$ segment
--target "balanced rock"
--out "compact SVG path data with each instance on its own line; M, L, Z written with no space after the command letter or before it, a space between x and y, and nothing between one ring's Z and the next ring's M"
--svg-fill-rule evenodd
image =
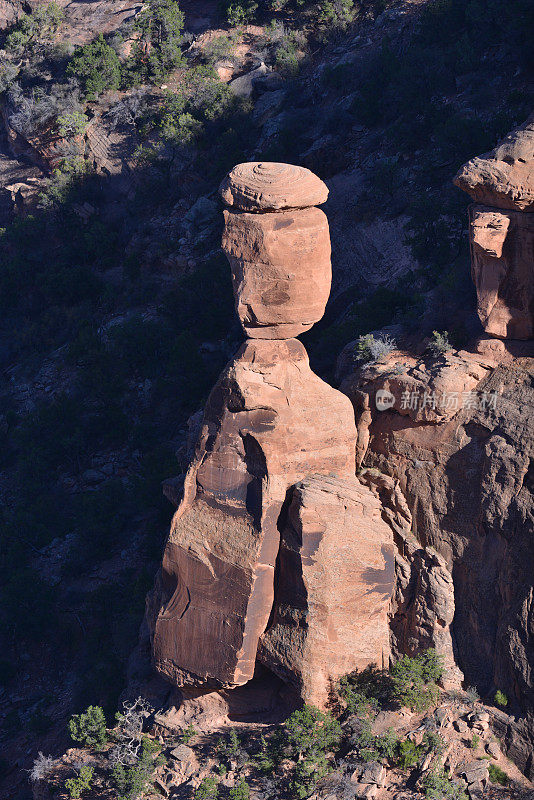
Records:
M312 206L325 201L328 193L326 186L308 170L286 164L241 164L232 171L221 187L221 195L231 210L224 211L225 225L222 243L231 267L237 313L247 336L254 338L277 339L291 338L311 328L323 315L331 285L330 241L327 218L322 211Z
M392 531L381 517L379 498L355 477L356 426L350 398L326 384L311 371L304 346L292 336L310 328L323 314L330 286L330 244L326 216L312 204L326 200L326 186L307 170L278 164L252 164L238 166L223 183L221 193L227 205L223 245L231 265L236 306L248 339L222 373L207 402L197 448L184 482L182 501L174 517L156 586L147 603L147 622L151 634L153 663L160 674L191 694L241 686L252 679L257 661L262 661L309 702L325 706L330 683L344 673L376 662L383 666L389 658L388 608L393 592Z
M530 212L534 211L534 113L524 124L510 132L494 150L480 157L473 158L462 167L454 178L454 183L469 194L476 202L502 209Z
M185 481L184 498L174 518L165 551L152 612L153 659L157 670L178 686L231 686L246 683L253 675L258 641L268 622L274 598L274 571L280 538L277 524L289 487L309 474L334 474L347 478L355 472L355 420L349 399L312 373L305 349L296 339L279 342L253 340L246 342L222 374L208 401L197 451Z
M316 476L305 479L294 487L280 546L276 599L272 622L261 640L258 659L287 682L296 685L304 701L319 707L326 706L331 685L343 675L374 663L382 667L388 665L390 653L388 616L394 585L394 563L392 529L382 520L380 501L353 475L348 478Z
M491 152L479 158L474 158L462 167L453 182L480 204L470 207L470 235L472 276L477 290L477 310L486 334L506 339L530 339L534 337L534 279L532 267L534 260L534 214L524 212L534 212L534 114L526 123L513 131Z

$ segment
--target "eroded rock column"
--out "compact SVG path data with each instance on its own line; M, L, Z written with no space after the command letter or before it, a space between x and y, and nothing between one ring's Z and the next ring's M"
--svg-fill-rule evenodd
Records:
M513 131L490 153L473 159L461 168L454 181L457 186L467 192L476 202L469 208L472 277L477 291L477 310L486 334L504 339L534 339L534 114L526 123Z
M196 453L185 480L184 497L174 518L148 615L152 636L155 668L176 685L209 689L242 685L253 677L260 638L276 619L277 636L265 636L263 648L266 663L286 680L292 681L303 696L324 703L329 677L389 656L387 609L392 590L390 530L380 520L371 493L355 479L355 424L351 401L312 373L304 346L294 336L310 328L323 314L331 283L329 230L325 214L313 205L326 201L327 187L308 170L281 164L252 163L236 166L220 188L226 206L223 246L230 262L237 312L248 339L222 373L209 398ZM279 605L289 599L308 608L298 638L283 629ZM354 580L353 594L344 595L343 614L333 608L318 612L329 596L341 598L340 586ZM358 625L371 607L374 629L371 637L368 623L358 650ZM278 593L275 600L275 570L282 535L285 544L279 560ZM321 498L310 528L309 497ZM369 494L374 510L367 513L361 498ZM373 605L366 596L376 584L378 602ZM321 638L328 643L311 658L311 650ZM288 559L302 564L287 570ZM363 526L355 521L363 513L367 520Z

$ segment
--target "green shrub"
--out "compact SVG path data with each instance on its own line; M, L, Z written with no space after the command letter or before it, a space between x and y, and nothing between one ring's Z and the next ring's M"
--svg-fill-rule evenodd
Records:
M73 741L78 742L88 747L100 747L107 741L106 722L104 713L102 708L98 706L89 706L86 711L78 715L74 715L69 722L69 731Z
M247 782L243 778L231 788L229 792L229 796L230 800L249 800L250 792L250 788Z
M450 780L441 767L430 771L423 779L423 786L425 797L431 800L467 800L467 796L461 787L455 784Z
M78 111L74 111L69 113L65 113L57 117L57 125L59 134L64 137L69 138L80 136L85 132L88 122L88 117L82 112Z
M391 671L393 683L393 692L395 699L403 705L410 707L413 711L424 711L437 703L439 692L436 681L440 679L443 673L443 668L441 660L434 649L429 649L412 658L405 655L395 663Z
M169 71L179 66L182 62L182 54L181 47L183 39L184 16L177 0L150 0L135 18L134 28L138 34L139 38L132 48L132 53L125 67L131 82L137 82L145 80L159 80L165 77Z
M113 769L112 777L114 785L118 793L118 800L137 800L146 790L156 767L162 763L164 759L154 758L161 748L157 743L149 739L144 738L136 763L129 765L117 764Z
M339 27L344 28L351 22L355 15L354 0L322 0L318 7L316 18L317 22L321 25L331 27Z
M301 709L295 711L286 721L283 727L281 738L282 749L297 762L290 778L289 787L291 792L299 798L308 797L312 792L318 780L325 776L329 769L329 765L326 755L327 751L338 746L341 738L341 727L335 718L328 712L323 712L312 706L305 706Z
M508 705L508 699L505 693L504 694L501 690L497 690L494 696L494 701L497 706L504 708Z
M470 750L471 749L476 750L478 747L480 743L480 736L476 734L474 734L471 739L469 743Z
M218 787L217 780L211 776L206 776L201 782L194 792L194 800L217 800L218 794Z
M489 775L489 779L491 783L498 784L504 786L508 786L510 779L506 772L498 766L494 764L488 764Z
M76 77L81 81L87 99L92 100L104 92L118 88L121 81L121 66L117 53L105 40L103 34L99 34L95 40L85 45L78 47L67 68L67 74Z
M80 798L84 792L89 790L91 787L92 779L94 770L93 767L86 765L82 765L80 769L77 777L69 779L65 781L65 788L68 790L70 798Z
M428 345L428 348L435 357L443 354L452 350L452 346L449 340L447 331L441 332L437 331L433 331L431 339Z
M64 12L56 2L38 4L30 14L23 13L12 30L6 36L5 49L15 54L20 55L26 51L35 51L44 45L48 44L53 40L54 36L64 19Z
M285 737L285 742L295 757L325 752L329 749L338 745L341 737L341 727L335 718L328 712L323 712L312 706L305 705L302 709L295 711L286 721L284 725Z
M230 25L236 27L246 24L252 20L258 8L258 3L253 0L223 0L221 7L222 13L225 14L227 20Z
M398 762L401 768L406 770L411 768L420 760L422 753L422 749L409 739L405 739L398 744Z
M179 737L181 742L187 745L198 733L194 726L190 724L181 732Z

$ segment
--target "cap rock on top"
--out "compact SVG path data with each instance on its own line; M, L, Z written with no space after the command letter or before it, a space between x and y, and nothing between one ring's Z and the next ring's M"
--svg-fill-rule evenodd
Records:
M233 168L220 185L220 194L225 204L231 208L251 212L274 211L303 208L320 205L328 199L328 189L324 182L308 169L283 163L269 162L250 162L241 164Z

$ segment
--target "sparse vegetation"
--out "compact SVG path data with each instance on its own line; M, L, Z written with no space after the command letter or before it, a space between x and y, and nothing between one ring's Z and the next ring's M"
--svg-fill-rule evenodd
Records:
M83 794L91 789L94 770L92 766L86 765L81 765L76 776L65 781L65 787L69 793L70 798L81 798Z
M393 665L391 672L393 683L393 695L398 702L416 711L424 711L436 704L439 697L439 690L437 684L443 674L443 667L440 659L435 650L429 649L414 657L404 656Z
M218 786L217 781L212 775L204 778L194 792L194 800L217 800L218 796Z
M157 755L161 749L158 744L152 740L145 737L133 762L129 765L120 763L115 764L112 771L112 781L118 795L118 800L137 800L145 792L156 767L165 760Z
M474 705L478 702L480 702L480 695L475 687L468 687L465 692L466 699L469 704Z
M451 781L442 768L437 768L428 772L423 781L423 786L426 798L430 800L467 800L467 795L461 787Z
M388 335L375 338L373 334L368 334L360 336L356 344L355 351L356 360L367 362L380 362L396 348L396 342Z
M56 760L50 756L46 756L41 752L39 752L33 763L31 770L29 770L29 780L32 782L36 782L46 777L54 767Z
M500 690L497 690L494 696L494 701L496 705L502 708L507 707L508 703L508 699L505 693Z
M510 779L506 772L499 767L498 765L489 763L488 767L489 775L489 779L491 783L506 786L510 783Z
M448 331L441 332L437 331L433 331L431 339L428 345L428 350L436 357L450 351L452 346L448 338Z
M478 747L480 743L480 736L476 734L474 734L471 739L469 743L469 747L475 751Z

